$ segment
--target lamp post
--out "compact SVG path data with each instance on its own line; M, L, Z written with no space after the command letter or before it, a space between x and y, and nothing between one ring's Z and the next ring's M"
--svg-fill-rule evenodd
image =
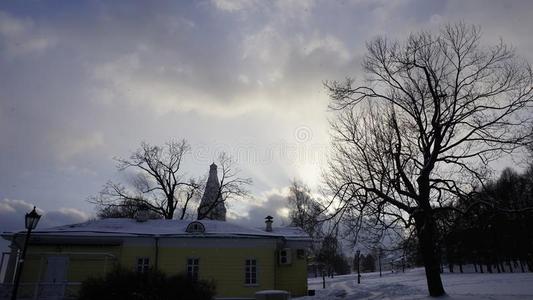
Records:
M360 284L360 280L361 276L360 271L360 250L358 250L356 251L357 261L357 283Z
M18 288L20 281L27 249L28 244L32 229L35 229L41 217L36 211L35 205L33 209L30 213L26 213L25 218L25 227L27 231L23 248L22 254L18 261L18 265L16 271L11 300L16 300L17 296Z
M379 276L382 277L382 267L381 262L382 250L380 246L378 249L378 258L379 272Z

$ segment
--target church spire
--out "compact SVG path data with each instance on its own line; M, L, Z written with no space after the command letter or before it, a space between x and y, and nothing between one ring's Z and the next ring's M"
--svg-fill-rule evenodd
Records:
M218 179L217 170L217 166L214 162L210 165L209 176L206 185L205 190L200 203L198 210L198 214L197 219L209 219L213 220L226 221L226 209L220 193L220 184Z

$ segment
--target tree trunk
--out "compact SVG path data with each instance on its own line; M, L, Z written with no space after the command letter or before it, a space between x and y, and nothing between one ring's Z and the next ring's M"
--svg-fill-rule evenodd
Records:
M171 195L167 195L167 212L164 217L166 218L164 219L169 219L169 220L173 219L175 209L174 204L174 198L173 194Z
M445 294L441 279L440 272L441 267L439 258L437 253L435 237L436 229L430 213L420 213L422 214L414 218L415 219L420 250L423 259L429 294L433 297L437 297Z

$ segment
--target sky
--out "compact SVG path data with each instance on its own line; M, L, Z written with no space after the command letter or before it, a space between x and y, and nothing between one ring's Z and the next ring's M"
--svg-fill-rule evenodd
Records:
M242 176L253 179L249 198L228 202L228 219L250 225L262 225L265 215L273 215L278 226L287 220L287 187L293 178L299 178L318 193L328 153L328 96L322 83L327 80L342 80L347 77L361 78L361 59L365 53L365 42L379 36L402 40L411 32L437 29L445 23L461 21L481 26L485 44L501 39L515 47L518 54L533 62L533 5L533 1L435 0L341 0L337 1L291 0L200 0L196 1L1 1L0 9L0 232L23 228L23 215L36 205L44 215L40 227L79 222L95 217L94 205L86 200L97 194L108 180L120 181L124 179L116 169L115 157L126 157L144 141L159 145L171 139L187 139L192 151L185 157L183 172L191 177L207 176L210 164L222 150L233 156Z

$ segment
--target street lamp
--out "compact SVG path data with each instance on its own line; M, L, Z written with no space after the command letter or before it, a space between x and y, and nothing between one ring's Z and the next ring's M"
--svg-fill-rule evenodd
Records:
M360 284L360 280L361 276L360 271L360 250L358 250L356 251L357 261L357 274L358 272L357 279L357 283Z
M16 271L14 284L11 299L16 300L17 296L18 288L22 272L28 244L32 229L35 229L41 217L36 211L35 205L33 209L30 213L26 213L25 218L25 227L27 231L22 254L18 261L18 265Z

